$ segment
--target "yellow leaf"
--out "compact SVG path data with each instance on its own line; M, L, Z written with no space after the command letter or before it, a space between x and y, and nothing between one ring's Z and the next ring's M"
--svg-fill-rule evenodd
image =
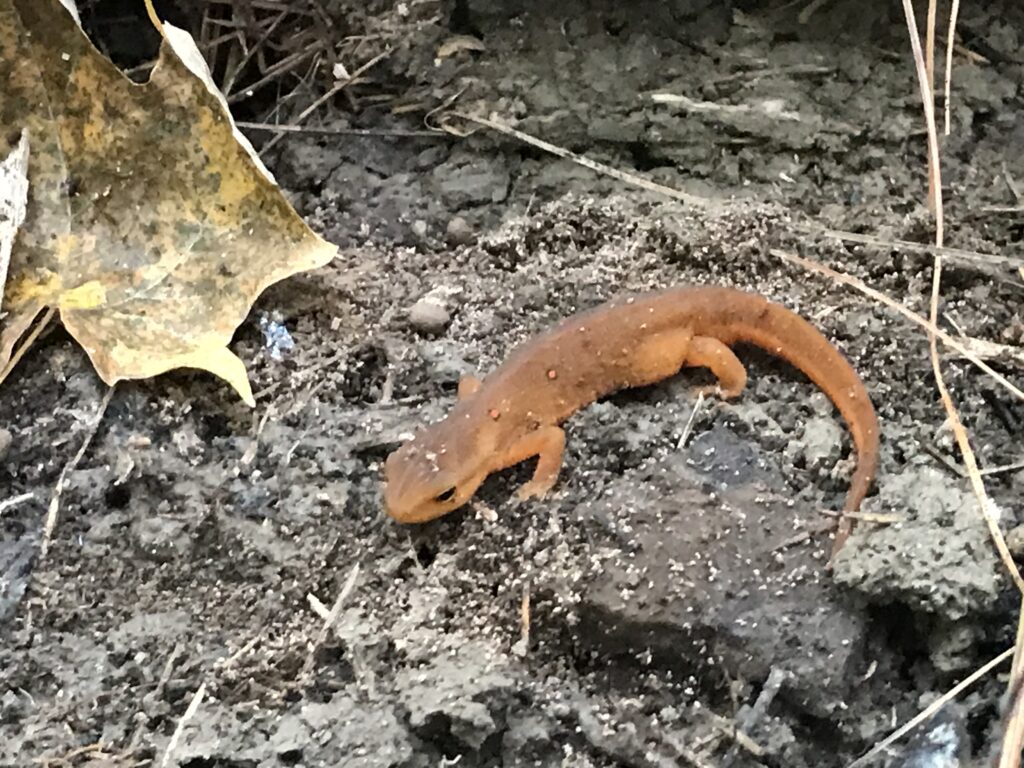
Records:
M151 377L179 367L207 370L228 382L251 405L252 395L243 362L226 347L260 293L275 281L328 263L337 250L312 232L293 210L265 170L233 134L234 126L221 98L193 73L203 64L190 60L191 71L165 40L149 83L134 84L97 51L58 0L0 0L0 142L0 159L11 151L10 141L26 129L30 144L28 213L14 240L3 304L9 315L0 323L0 371L19 340L44 306L56 307L65 326L86 351L104 382ZM180 30L175 30L175 50L185 50Z

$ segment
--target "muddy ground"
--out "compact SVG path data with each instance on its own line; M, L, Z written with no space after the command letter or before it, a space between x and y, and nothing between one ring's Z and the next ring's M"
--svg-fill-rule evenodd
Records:
M291 136L267 159L310 224L343 249L333 265L274 287L264 295L232 345L250 368L259 407L250 412L220 380L184 372L117 387L88 452L68 478L49 557L37 560L43 519L59 474L82 444L105 391L81 350L61 331L49 333L0 391L0 500L32 494L0 515L0 765L356 766L845 766L959 680L1013 643L1017 602L974 503L933 382L924 332L858 293L783 262L778 252L795 252L852 273L918 313L927 314L932 256L909 248L865 245L814 232L821 226L927 244L923 130L902 17L895 3L623 3L471 1L351 10L346 33L401 34L395 49L353 99L337 103L334 127L421 129L423 113L458 93L457 109L513 122L525 132L704 199L703 208L641 190L485 129L467 137ZM701 371L608 398L570 418L562 481L545 501L512 501L526 467L492 476L469 509L422 527L399 526L381 513L382 460L413 429L447 412L460 374L493 369L514 345L566 315L624 292L682 283L724 284L758 291L803 313L846 353L868 386L882 422L881 471L864 509L897 522L861 525L829 574L822 510L840 507L853 464L846 430L826 398L800 374L767 354L741 348L751 383L735 402L706 401L693 413ZM1024 277L1018 272L1024 223L1015 184L1024 183L1023 12L1013 3L964 8L954 80L951 135L943 140L948 245L1012 260L950 258L943 283L943 329L1020 348L1024 341ZM998 739L1006 668L988 676L918 734L871 764L896 766L985 765ZM948 353L942 366L984 469L1021 462L1022 403L963 359ZM1019 468L986 477L1003 529L1017 537L1024 477ZM260 330L260 317L280 319L296 348L275 361ZM476 35L487 48L436 57L453 33ZM171 737L199 689L203 695L168 754ZM651 96L665 93L703 103L689 109ZM1019 384L1022 371L998 359L994 367ZM337 603L337 622L326 632L323 612Z

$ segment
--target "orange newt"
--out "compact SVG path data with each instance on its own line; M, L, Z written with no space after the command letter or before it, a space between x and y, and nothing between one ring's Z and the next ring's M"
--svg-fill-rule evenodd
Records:
M580 408L615 390L652 384L677 373L682 367L707 367L717 377L717 391L725 398L738 397L747 382L746 370L730 346L744 341L782 358L798 368L829 396L849 427L858 456L843 511L856 511L867 493L878 465L879 431L876 414L863 383L846 359L815 327L794 312L759 295L722 287L678 287L617 300L567 318L554 328L520 346L483 381L467 376L459 382L457 403L445 419L421 431L386 459L384 501L390 516L403 523L426 522L465 505L489 474L538 456L534 476L517 491L518 498L541 497L554 486L562 463L566 435L559 424ZM850 532L849 518L842 519L832 551L837 552Z

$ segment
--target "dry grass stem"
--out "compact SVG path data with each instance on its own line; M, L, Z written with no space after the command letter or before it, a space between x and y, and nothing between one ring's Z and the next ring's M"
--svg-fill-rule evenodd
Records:
M867 234L850 232L815 226L798 226L796 229L807 234L817 234L836 238L845 242L851 242L881 248L933 255L938 254L951 263L960 263L970 266L990 267L1010 271L1024 267L1024 258L1005 255L988 254L964 249L937 246L901 240L890 240Z
M949 135L951 131L951 87L953 56L955 45L955 31L959 10L959 0L952 0L949 22L947 33L944 75L944 134Z
M934 210L936 231L935 236L936 246L942 247L944 239L943 204L938 141L935 124L933 91L929 83L929 75L921 46L917 25L911 0L903 0L903 5L924 111L927 133L929 179L934 181L934 189L930 191L929 204Z
M928 5L926 27L926 49L923 61L926 73L927 90L931 99L931 103L934 110L934 74L935 52L935 36L937 9L937 0L928 0ZM937 195L938 189L941 185L937 177L939 167L937 162L929 162L928 173L929 188L928 193L928 205L931 210L936 211L941 207L941 201ZM906 0L904 7L910 4L910 0ZM915 49L915 61L918 53ZM911 19L913 13L911 8Z
M277 133L289 133L326 136L343 136L401 138L429 138L439 140L449 140L453 137L449 134L434 130L359 129L353 128L329 128L279 124L263 122L255 122L237 121L236 126L243 129L250 130L267 131Z

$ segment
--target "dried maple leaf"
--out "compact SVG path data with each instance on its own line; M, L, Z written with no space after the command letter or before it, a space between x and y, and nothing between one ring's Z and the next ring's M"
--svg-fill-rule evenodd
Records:
M44 308L55 308L68 331L80 342L104 382L150 377L180 367L205 369L227 380L251 406L254 400L243 363L226 346L262 290L278 280L328 263L337 249L313 233L293 210L265 170L238 142L223 101L196 77L165 40L148 83L134 84L94 48L59 0L0 0L0 144L0 158L7 155L23 129L30 140L29 195L26 218L16 236L3 305L8 314L0 328L0 371L10 359L16 344Z

